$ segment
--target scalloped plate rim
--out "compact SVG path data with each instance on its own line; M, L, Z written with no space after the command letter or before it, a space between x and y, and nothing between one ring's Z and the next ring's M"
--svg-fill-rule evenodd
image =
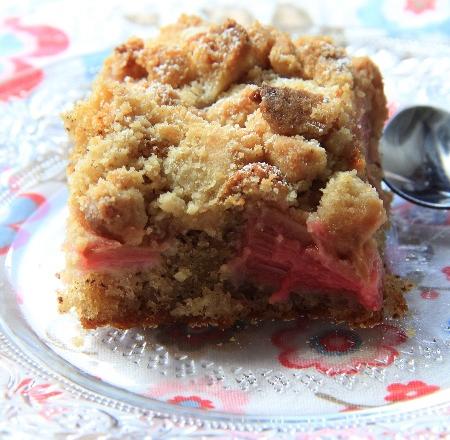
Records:
M30 344L19 332L14 331L5 319L5 313L10 307L0 312L0 336L4 335L6 340L5 344L13 350L18 350L25 361L36 361L37 366L27 365L26 368L35 369L48 378L57 377L57 381L68 382L70 393L74 388L79 387L92 394L88 399L95 401L95 394L105 397L114 403L124 404L142 413L150 412L153 417L172 418L180 416L192 420L194 414L194 420L203 424L212 423L244 424L244 430L257 429L263 429L265 426L278 429L303 427L307 424L323 422L327 424L315 426L320 427L336 426L336 422L343 425L347 426L349 422L354 422L358 425L378 421L388 421L392 417L397 421L400 414L420 417L436 410L442 405L450 403L450 388L444 389L429 395L402 402L398 402L372 409L366 409L345 413L334 413L319 415L276 417L225 414L215 411L206 412L192 407L187 411L180 407L153 399L146 398L105 383L92 381L92 376L76 368L56 353L37 336L31 327L28 328L36 342L42 347L47 348L46 352L40 352L37 345ZM72 56L50 63L43 70L52 70L69 62L79 60L84 56L98 56L106 52L101 51ZM377 45L381 45L380 40L411 44L410 40L399 38L382 38L377 40ZM72 378L79 373L93 384L93 387L81 384ZM103 388L109 391L119 393L124 400L114 397L109 392L107 396L101 392ZM63 366L56 369L48 365L53 358ZM142 400L144 404L140 406L129 402L127 395L136 400ZM50 349L50 356L45 360L45 354ZM9 102L0 103L0 107L9 105ZM3 285L1 294L5 295L5 285ZM93 69L91 65L88 69L92 74ZM63 373L64 369L69 370L68 374ZM33 97L33 92L27 99L28 100ZM13 305L18 309L15 300ZM45 370L44 365L49 371Z

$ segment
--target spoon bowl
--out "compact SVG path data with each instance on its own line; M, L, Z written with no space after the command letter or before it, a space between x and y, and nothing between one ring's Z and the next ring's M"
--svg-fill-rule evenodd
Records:
M412 202L426 207L438 209L450 209L450 114L444 110L428 106L415 106L403 110L391 119L385 128L380 145L385 182L393 192Z

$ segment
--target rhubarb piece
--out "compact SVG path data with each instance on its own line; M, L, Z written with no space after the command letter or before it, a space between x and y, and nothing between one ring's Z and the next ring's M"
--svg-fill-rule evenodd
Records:
M106 243L102 242L94 243L85 247L79 254L80 265L80 269L86 271L106 271L128 267L139 268L143 269L152 267L158 263L160 253L155 248L145 247L134 247L121 245L120 243L111 241Z
M162 28L159 36L147 42L135 37L117 47L106 61L94 84L91 95L62 116L73 145L68 170L70 196L66 250L65 289L57 296L61 312L74 308L85 328L111 325L123 328L179 322L190 324L229 326L238 320L285 319L300 316L319 316L363 326L375 325L385 314L405 312L404 285L387 273L382 261L388 202L380 186L381 172L378 155L378 143L387 112L381 76L376 66L367 58L351 58L326 37L304 37L294 41L288 35L257 23L246 28L229 19L221 24L208 24L198 17L182 16L175 24Z

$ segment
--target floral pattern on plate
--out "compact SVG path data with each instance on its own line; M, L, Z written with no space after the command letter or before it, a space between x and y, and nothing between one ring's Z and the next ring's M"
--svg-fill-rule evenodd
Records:
M398 401L408 400L412 399L432 393L439 390L441 388L439 386L426 384L422 381L417 380L411 381L405 384L399 383L395 383L391 384L386 388L389 393L385 398L385 400L393 402Z
M356 374L366 366L385 367L391 365L398 355L397 346L408 340L405 332L396 326L384 324L379 325L371 329L352 330L342 326L334 326L314 323L307 325L301 320L294 328L278 331L272 337L272 343L281 350L277 360L285 367L292 369L304 369L313 367L318 371L332 377L341 374Z
M157 385L153 386L146 392L146 396L166 401L169 403L191 408L199 408L205 410L209 410L213 409L225 411L234 414L244 413L245 408L250 399L248 394L242 391L226 389L220 382L211 382L205 379L201 379L187 382L164 380Z

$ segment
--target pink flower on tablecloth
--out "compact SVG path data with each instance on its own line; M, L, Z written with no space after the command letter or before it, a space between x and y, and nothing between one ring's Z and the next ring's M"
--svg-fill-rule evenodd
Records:
M205 378L187 381L175 380L163 381L149 388L144 394L145 396L174 404L207 410L213 409L238 414L242 414L249 400L248 393L238 390L225 389L220 381L210 381Z
M450 225L450 213L446 210L437 210L429 209L418 206L406 201L395 199L391 210L394 215L405 220L410 224L429 225L441 226L444 225Z
M176 396L168 400L169 403L171 403L190 408L198 408L207 410L214 409L214 406L210 400L205 399L201 399L199 396Z
M32 402L40 404L45 403L49 399L53 398L62 394L62 391L56 390L52 384L48 383L36 384L35 380L29 377L20 381L16 388L13 390L13 394L17 394L22 396L28 399Z
M393 101L390 101L387 106L388 110L388 120L385 122L387 123L389 119L391 119L396 113L398 109L398 105Z
M406 0L405 9L405 10L410 11L416 14L421 14L427 11L436 9L436 0Z
M445 266L447 267L442 268L442 272L443 272L447 279L448 280L450 281L450 266Z
M18 290L14 293L16 293L16 298L17 304L22 305L24 301L24 299L23 292L20 290Z
M286 368L297 369L313 368L327 375L332 376L340 374L355 374L365 367L386 367L392 364L398 354L396 346L406 341L407 337L404 331L392 325L382 324L370 329L352 330L342 326L325 325L320 323L309 323L299 322L296 326L276 332L272 337L272 343L281 350L277 360Z
M438 298L439 298L440 295L438 291L433 289L423 289L420 294L423 299L430 300L434 300Z
M411 381L405 384L399 383L395 383L391 384L386 388L389 393L385 398L385 400L393 402L398 401L410 400L411 399L432 393L440 389L440 387L435 385L429 385L421 381L415 380L416 381Z
M395 217L405 220L410 224L427 225L439 226L450 225L450 212L446 210L436 210L424 208L405 201L404 200L394 199L394 203L391 210Z
M61 414L64 414L70 411L70 409L63 406L44 406L40 409L39 413L41 416L50 421L50 420L58 418Z
M25 96L37 86L42 80L44 75L43 70L33 65L29 59L52 56L60 53L68 47L69 43L67 35L61 30L46 25L23 25L19 18L9 18L0 24L0 100L7 100L12 97Z

